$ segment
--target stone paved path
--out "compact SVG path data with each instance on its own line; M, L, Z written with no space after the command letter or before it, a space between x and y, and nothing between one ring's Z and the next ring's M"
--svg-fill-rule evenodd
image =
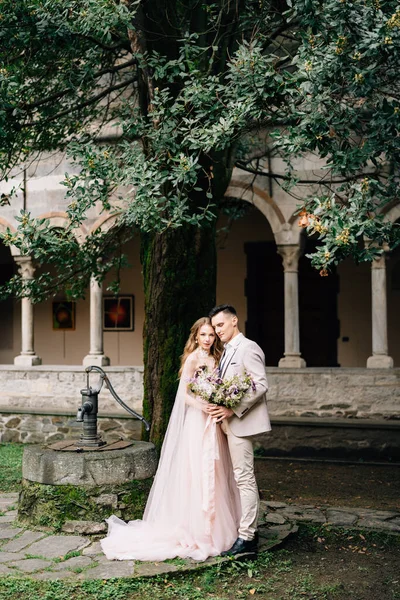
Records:
M17 494L0 494L0 569L0 575L27 576L37 580L60 579L107 579L117 577L136 577L151 576L169 572L198 569L224 560L220 558L212 558L202 563L189 560L158 563L134 563L134 561L108 561L102 553L99 542L80 535L54 535L44 532L25 530L15 526ZM309 505L289 505L284 503L262 501L260 520L260 549L265 550L278 544L291 533L297 530L296 522L304 522L375 529L400 534L400 512L349 508L321 508Z

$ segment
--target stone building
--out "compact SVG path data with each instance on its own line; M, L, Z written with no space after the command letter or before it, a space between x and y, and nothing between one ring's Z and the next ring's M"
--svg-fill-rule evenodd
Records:
M386 254L371 264L356 265L348 259L328 277L321 278L306 257L314 244L298 226L297 201L266 177L254 177L235 170L226 196L243 202L244 216L227 230L221 218L218 237L217 302L229 302L237 307L242 331L261 345L265 353L270 383L270 408L276 432L268 441L278 453L284 453L294 447L327 449L341 446L344 454L370 449L391 458L396 444L389 441L398 431L400 388L400 249ZM62 291L55 297L33 307L29 299L3 301L0 313L0 441L15 440L30 442L59 439L73 431L71 417L79 402L79 390L84 381L83 365L94 364L106 366L117 392L137 410L141 407L142 337L144 302L138 238L133 238L124 249L131 266L122 273L121 295L125 298L131 319L124 327L106 327L104 309L107 304L107 280L101 287L93 280L86 298L72 306L66 303ZM54 156L32 165L9 182L0 184L0 193L24 180L23 189L9 206L0 208L0 231L16 228L15 216L24 208L34 216L48 219L54 227L63 227L67 224L65 189L60 183L66 171L71 170L62 157ZM35 266L30 259L0 244L0 282L5 282L18 268L25 278L35 277ZM102 428L112 437L135 430L135 425L121 413L104 391ZM83 237L99 227L110 227L115 218L92 210L77 236ZM322 164L308 160L296 166L302 174L318 171ZM394 204L384 217L394 222L400 218L400 204ZM57 307L64 310L65 328L56 318ZM344 430L353 430L353 439L343 442ZM272 168L276 173L285 168L276 161ZM298 196L308 191L297 189Z

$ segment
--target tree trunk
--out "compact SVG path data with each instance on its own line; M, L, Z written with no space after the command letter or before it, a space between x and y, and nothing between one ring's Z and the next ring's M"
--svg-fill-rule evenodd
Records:
M177 390L180 358L192 324L202 316L206 316L215 303L216 275L215 222L206 227L186 226L157 235L147 234L142 236L141 256L144 276L145 304L144 349L144 398L143 411L145 418L151 421L150 439L156 446L160 450Z

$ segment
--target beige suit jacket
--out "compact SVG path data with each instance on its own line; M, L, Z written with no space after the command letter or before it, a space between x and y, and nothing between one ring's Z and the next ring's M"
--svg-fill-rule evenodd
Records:
M234 410L234 415L228 419L229 425L233 434L239 437L247 437L271 430L267 406L266 395L268 386L265 368L265 359L264 354L260 347L254 342L241 335L240 342L236 347L228 362L224 367L221 377L226 380L235 375L242 376L246 370L251 375L256 385L256 392L248 391L240 403Z

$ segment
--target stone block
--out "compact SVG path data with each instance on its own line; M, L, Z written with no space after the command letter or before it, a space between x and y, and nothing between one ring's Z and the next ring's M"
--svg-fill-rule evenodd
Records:
M37 444L44 443L46 440L45 435L42 433L29 433L24 441L27 443L32 444Z
M62 571L75 569L79 568L80 569L86 568L92 564L92 559L87 556L76 556L78 557L73 557L65 561L58 563L53 566L53 571Z
M146 479L154 475L157 463L157 458L154 445L147 442L136 442L131 446L121 450L77 453L67 452L58 452L37 446L29 446L25 448L23 459L23 477L30 481L51 485L81 485L97 486L115 484L120 484L134 480Z
M287 505L288 504L276 501L261 501L260 504L262 507L265 503L265 506L270 508L277 509L285 508Z
M123 561L107 561L107 563L98 565L98 566L91 569L86 572L85 577L87 579L108 579L116 577L120 578L125 577L132 577L134 573L134 561ZM169 569L171 570L177 570L176 569ZM169 566L173 567L173 565L169 565Z
M21 422L21 418L17 417L13 417L6 421L5 426L7 428L14 429L18 427L18 426Z
M284 517L289 520L309 522L316 523L326 523L326 518L322 511L314 508L297 507L287 506L286 508L280 509L279 513Z
M52 442L60 441L65 439L65 435L61 433L57 432L59 433L50 434L52 435L47 436L46 443L49 444L54 443Z
M141 423L139 420L131 419L121 420L121 427L124 431L129 432L133 432L140 431L141 429Z
M0 516L0 524L4 523L8 524L14 522L15 518L14 516L10 515L6 515L4 516Z
M44 571L32 574L30 578L34 580L44 581L61 580L75 580L81 576L71 571L67 570L59 570L57 571Z
M118 496L115 494L102 494L95 499L96 504L104 506L117 507L118 503Z
M101 545L99 541L96 541L91 544L82 551L82 555L86 556L90 556L103 555L103 553Z
M350 526L355 524L358 519L357 514L332 509L328 509L326 513L327 520L330 524L338 526Z
M42 532L36 532L27 530L22 533L21 536L12 540L2 547L2 550L8 552L18 552L25 549L33 543L46 536L46 534Z
M281 514L277 513L267 513L261 520L261 522L264 522L270 524L276 525L280 525L285 524L286 520Z
M20 426L20 430L23 431L35 432L36 433L41 431L42 427L41 418L40 420L36 418L32 417L29 417L24 419Z
M6 575L4 576L11 575L15 575L15 570L14 570L10 568L6 565L4 564L0 564L0 574L1 576Z
M400 533L400 526L390 521L384 521L376 519L366 517L361 519L357 523L358 528L365 528L378 529L384 531Z
M34 558L30 559L21 560L13 562L13 567L25 573L32 573L36 571L42 570L52 565L51 561L47 561L42 559Z
M0 527L0 540L11 539L17 536L17 535L23 530L19 528L15 528L10 525L6 524L4 524L5 526L4 527Z
M57 427L55 425L49 424L43 424L41 429L43 433L53 433L57 431Z
M5 552L3 547L0 553L0 563L7 563L12 562L16 560L21 560L25 558L25 554L23 553L11 552Z
M20 440L20 434L18 431L14 430L7 430L0 434L0 442L5 443L18 443Z
M115 421L117 420L103 420L99 419L98 424L98 428L102 431L114 430L114 429L118 427L118 422Z
M58 535L47 537L31 545L29 554L41 556L48 559L61 558L70 552L74 551L78 551L90 544L90 541L80 536L69 536Z
M107 527L106 523L102 523L91 521L76 521L66 521L62 527L62 532L67 533L89 535L94 535L107 532Z

